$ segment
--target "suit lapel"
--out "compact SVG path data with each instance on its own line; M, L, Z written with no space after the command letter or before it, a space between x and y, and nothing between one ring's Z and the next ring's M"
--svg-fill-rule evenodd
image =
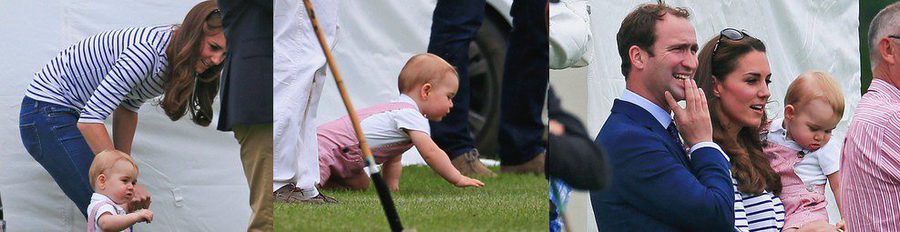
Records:
M669 135L666 129L655 119L651 113L635 104L617 99L615 99L612 110L613 113L621 113L638 123L642 127L646 128L658 136L664 141L664 146L671 152L669 153L687 167L690 167L687 159L685 150L676 143Z

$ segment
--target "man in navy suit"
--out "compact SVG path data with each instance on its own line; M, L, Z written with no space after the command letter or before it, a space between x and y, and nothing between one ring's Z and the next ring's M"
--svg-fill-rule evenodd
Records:
M606 149L612 170L611 181L605 190L591 192L591 199L596 221L600 231L729 231L734 229L734 191L729 170L730 165L727 157L719 146L712 142L712 128L705 97L692 78L698 64L696 54L698 47L694 30L689 20L689 14L684 8L673 8L661 3L641 5L624 19L617 35L618 50L623 62L622 71L626 80L626 89L622 97L615 100L611 113L594 142ZM686 109L677 105L676 100L687 100Z
M222 13L222 20L229 54L224 62L221 83L221 107L217 129L223 131L233 131L235 139L240 143L241 160L250 190L250 204L252 212L247 231L272 231L273 227L272 189L273 155L273 61L273 0L217 0L218 6Z

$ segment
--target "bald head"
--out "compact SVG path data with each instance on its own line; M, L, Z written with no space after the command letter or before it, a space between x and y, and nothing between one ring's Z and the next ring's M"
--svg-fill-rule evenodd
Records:
M399 75L398 86L400 93L407 93L412 90L417 86L427 83L435 83L440 81L444 78L458 78L458 75L454 67L443 59L433 54L427 53L415 55L409 59L402 69Z
M879 12L871 22L868 34L869 42L868 40L871 64L871 68L874 70L876 66L882 62L882 59L879 53L878 45L880 40L891 35L900 35L900 9L900 2L896 2L886 7Z

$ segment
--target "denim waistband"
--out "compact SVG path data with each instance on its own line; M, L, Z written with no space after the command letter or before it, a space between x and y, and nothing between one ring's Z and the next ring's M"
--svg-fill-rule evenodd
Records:
M57 104L45 102L33 99L25 95L22 102L22 108L28 107L35 108L46 107L50 107L50 112L70 112L78 114L81 110Z

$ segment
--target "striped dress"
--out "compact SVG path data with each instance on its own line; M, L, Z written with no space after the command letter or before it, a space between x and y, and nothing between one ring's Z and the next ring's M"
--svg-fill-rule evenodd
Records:
M782 203L778 197L769 192L765 192L758 195L752 195L740 192L737 187L737 180L732 178L735 196L735 231L767 231L778 232L782 229L784 222L784 208Z
M124 29L104 32L81 41L61 52L37 73L26 91L26 96L38 101L56 104L75 109L80 111L79 123L101 123L120 105L129 110L136 111L147 100L158 96L164 93L164 74L167 63L165 51L175 27L174 25Z
M900 89L880 79L874 79L867 92L862 97L850 123L844 144L840 170L841 170L840 191L842 210L841 214L847 223L847 231L900 231Z

